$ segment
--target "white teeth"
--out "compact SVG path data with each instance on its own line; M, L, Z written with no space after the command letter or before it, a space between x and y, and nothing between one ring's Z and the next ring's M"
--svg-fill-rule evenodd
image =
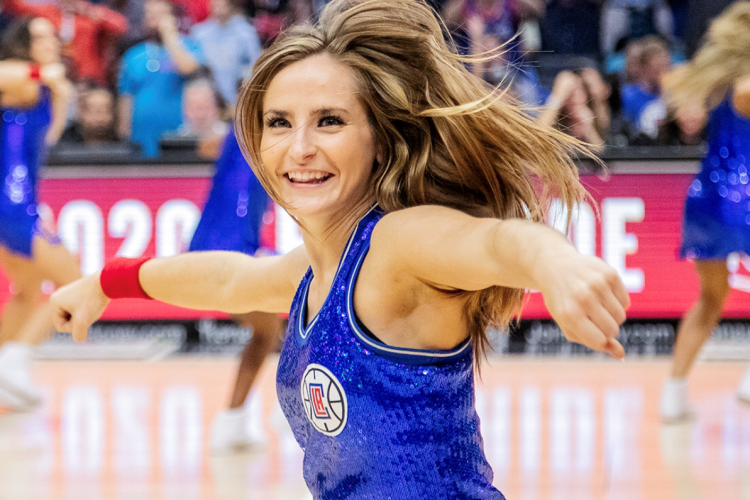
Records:
M305 182L313 180L320 180L325 178L329 176L327 173L318 171L314 172L304 171L299 171L295 172L289 172L286 174L290 180L298 182Z

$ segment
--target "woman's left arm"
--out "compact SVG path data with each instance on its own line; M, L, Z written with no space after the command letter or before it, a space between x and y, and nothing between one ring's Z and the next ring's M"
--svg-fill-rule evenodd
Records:
M64 131L67 123L68 111L73 90L73 86L68 80L64 79L51 85L50 84L52 104L52 120L46 136L46 144L50 146L56 143Z
M420 206L387 214L376 226L372 238L372 246L387 245L388 264L393 273L405 273L423 282L440 288L475 291L494 286L540 290L550 313L568 339L619 358L624 357L624 350L616 339L620 325L626 318L625 311L630 304L628 294L616 271L599 258L580 254L570 242L559 232L542 224L516 219L476 218L446 207Z

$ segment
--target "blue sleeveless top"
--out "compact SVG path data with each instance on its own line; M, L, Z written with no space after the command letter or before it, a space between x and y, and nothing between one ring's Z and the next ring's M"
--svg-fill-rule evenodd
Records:
M306 325L308 291L313 275L309 269L294 298L289 317L289 329L280 357L277 375L277 391L281 406L298 442L305 452L303 467L304 478L315 499L407 499L411 500L466 499L503 499L502 494L492 486L492 471L485 457L474 400L473 357L471 343L467 340L449 351L430 351L391 347L379 341L359 323L353 308L353 292L359 270L368 251L373 228L383 214L374 208L359 223L346 246L330 291L319 313Z
M723 260L731 253L741 251L750 254L750 188L748 173L750 162L750 120L735 113L730 94L711 114L709 120L709 150L702 163L702 169L688 188L682 232L681 258L690 258L702 260L718 259Z
M0 244L13 252L29 257L32 255L32 239L34 234L41 231L38 221L36 198L37 171L46 150L45 137L51 121L51 103L50 92L47 87L41 87L39 101L34 108L0 108Z
M191 241L189 251L214 250L226 250L242 252L251 255L255 254L260 245L260 229L264 215L270 203L269 197L243 156L232 127L224 142L221 154L216 163L216 169L210 194L203 211L202 216Z

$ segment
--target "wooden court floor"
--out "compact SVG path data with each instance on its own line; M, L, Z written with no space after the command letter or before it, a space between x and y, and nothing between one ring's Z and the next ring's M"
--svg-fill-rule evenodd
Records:
M301 500L310 498L301 477L301 453L276 403L273 379L276 361L267 362L249 402L253 430L265 434L268 444L264 451L229 457L212 457L208 452L208 434L212 417L228 398L236 360L228 358L178 357L155 363L107 362L35 362L34 375L46 392L46 405L33 414L0 414L0 500L51 499L81 500L118 499L258 499ZM734 391L746 367L739 363L701 363L695 371L690 390L699 415L691 424L664 426L657 419L659 390L668 370L668 359L615 361L575 358L498 358L485 365L476 395L487 455L495 471L495 483L509 500L588 499L634 500L705 499L750 500L750 407L736 402Z

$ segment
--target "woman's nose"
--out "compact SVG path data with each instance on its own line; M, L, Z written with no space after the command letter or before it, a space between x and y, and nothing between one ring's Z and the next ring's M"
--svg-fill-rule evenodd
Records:
M310 128L305 124L293 131L292 133L290 149L290 153L296 161L301 162L307 159L315 154L316 149Z

